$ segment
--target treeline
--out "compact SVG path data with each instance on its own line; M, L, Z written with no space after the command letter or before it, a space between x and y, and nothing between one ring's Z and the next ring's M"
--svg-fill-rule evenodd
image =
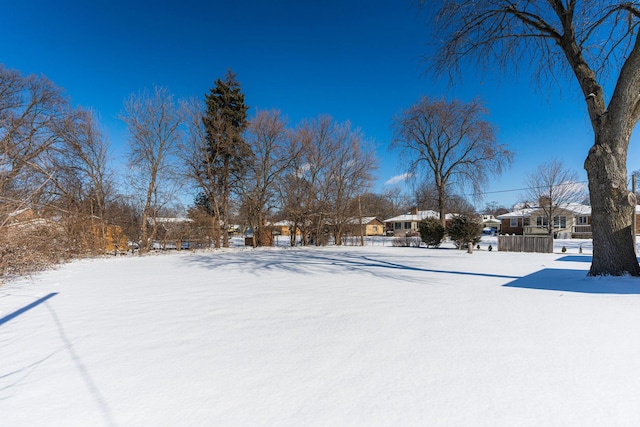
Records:
M377 162L373 145L350 123L338 123L328 116L313 118L291 125L280 111L255 111L250 118L241 88L232 71L217 81L203 99L178 100L167 89L158 87L133 94L125 101L120 117L128 125L128 149L125 172L117 175L108 144L93 111L74 107L61 89L42 76L26 75L0 66L0 273L21 273L27 269L72 257L104 253L107 249L123 250L123 239L138 243L141 252L148 251L163 231L161 218L175 212L187 193L196 195L188 211L192 230L217 247L228 246L230 224L253 228L257 245L269 243L270 235L265 226L270 221L286 219L302 232L303 244L319 243L331 233L339 245L347 224L359 215L389 216L395 213L394 194L382 196L370 193Z

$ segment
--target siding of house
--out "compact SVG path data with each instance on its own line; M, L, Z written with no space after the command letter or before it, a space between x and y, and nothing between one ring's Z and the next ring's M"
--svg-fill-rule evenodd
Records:
M521 235L523 231L523 218L514 218L517 222L517 226L513 227L511 225L511 218L505 218L501 220L500 233L507 234L516 234Z
M384 234L385 229L385 225L380 220L376 219L366 224L365 229L365 235L368 236L379 236Z

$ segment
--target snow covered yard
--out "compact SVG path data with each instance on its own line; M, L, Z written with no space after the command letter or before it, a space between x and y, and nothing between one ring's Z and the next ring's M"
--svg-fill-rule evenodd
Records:
M629 278L586 278L590 257L573 249L566 254L529 254L476 251L472 256L457 250L373 246L355 247L243 249L81 261L0 287L0 425L13 426L588 426L640 425L640 281Z

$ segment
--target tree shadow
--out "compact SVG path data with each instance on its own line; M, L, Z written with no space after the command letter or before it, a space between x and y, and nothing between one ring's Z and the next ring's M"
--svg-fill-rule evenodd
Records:
M591 263L592 261L592 256L590 255L566 255L557 259L557 261L572 262L578 262Z
M596 294L615 294L640 295L640 282L637 278L627 277L587 277L587 270L576 270L547 268L508 283L502 286L508 287L543 290Z
M591 263L593 258L591 255L567 255L557 259L559 261L578 262ZM638 258L638 262L640 262L640 258Z
M0 319L0 325L4 324L11 320L45 302L49 299L57 295L57 292L53 292L31 303L26 306L11 313L1 318Z
M97 406L103 415L106 425L111 426L117 425L107 402L90 374L88 369L82 361L75 349L72 341L69 337L57 313L48 301L51 298L59 294L57 292L53 292L1 318L0 319L0 326L14 319L28 311L38 306L43 305L49 312L62 342L62 346L38 360L30 363L18 369L5 373L0 372L0 380L9 381L10 377L14 381L0 388L0 392L13 387L31 375L36 367L44 363L52 357L62 351L66 350L73 361L80 375L87 387Z
M394 262L381 258L375 253L345 251L341 252L325 252L321 250L306 249L297 249L261 250L237 252L229 252L220 254L198 255L186 258L187 262L212 270L238 269L259 276L266 272L279 270L303 275L326 274L328 268L332 269L335 274L354 272L366 274L377 277L421 283L425 278L402 273L418 272L490 277L508 279L514 279L520 277L487 273L432 269L414 266L410 264L411 258L398 262ZM424 264L425 256L423 251L417 259L420 264Z

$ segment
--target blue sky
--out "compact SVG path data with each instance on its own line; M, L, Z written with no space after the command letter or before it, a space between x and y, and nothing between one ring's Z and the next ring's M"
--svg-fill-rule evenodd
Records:
M386 1L342 0L311 2L288 0L258 1L243 0L227 1L126 1L117 0L75 1L0 1L0 62L21 72L43 74L65 89L74 104L95 109L108 135L116 164L126 153L126 127L117 118L126 97L146 87L165 86L178 97L202 97L229 68L236 72L252 114L258 109L279 109L293 123L327 113L338 121L348 120L377 145L380 164L375 190L380 191L387 181L403 172L396 153L386 150L392 138L391 118L423 95L468 101L481 98L491 114L486 118L498 128L498 139L516 153L513 168L487 185L484 202L495 201L510 206L521 200L522 191L508 191L522 188L524 175L555 156L586 180L582 164L593 139L582 99L574 82L535 89L524 66L519 76L502 75L492 69L485 74L468 66L452 87L446 79L436 79L427 74L430 34L425 16L418 14L411 0ZM629 153L629 172L640 168L639 137L635 134Z

